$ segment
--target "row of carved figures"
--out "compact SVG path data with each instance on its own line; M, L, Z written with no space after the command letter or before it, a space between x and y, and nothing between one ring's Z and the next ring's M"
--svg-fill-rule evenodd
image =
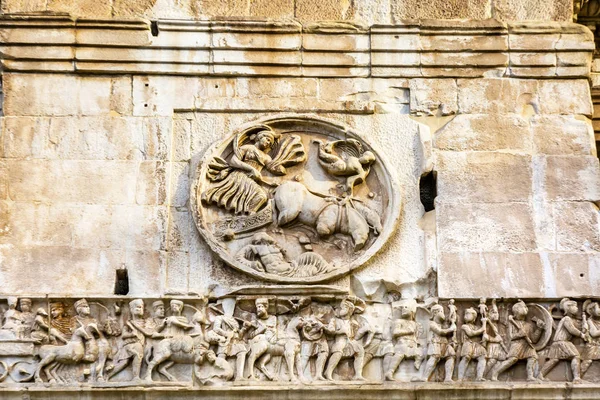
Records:
M579 383L594 361L600 360L600 304L587 299L580 312L577 300L564 299L553 305L527 304L521 300L499 304L482 299L478 302L433 301L422 303L404 298L390 305L370 304L354 296L287 297L258 297L246 296L209 302L205 300L158 300L147 302L142 299L89 301L83 298L74 302L72 316L65 300L49 302L49 314L43 306L33 311L34 300L8 297L0 331L0 381L63 384L88 381L124 384L128 382L160 384L164 378L170 381L192 381L200 384L247 380L286 380L306 384L321 381L364 381L363 369L375 359L380 359L380 381L395 381L401 364L412 361L413 371L402 375L413 381L428 381L442 378L446 382L495 380L522 359L526 363L524 379L541 382L560 361L568 361L571 381ZM191 377L174 376L168 369L177 363L192 366Z

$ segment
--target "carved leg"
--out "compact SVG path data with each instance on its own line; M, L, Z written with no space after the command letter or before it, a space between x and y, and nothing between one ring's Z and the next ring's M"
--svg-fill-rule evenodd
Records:
M492 358L487 361L486 369L487 368L486 373L485 371L484 376L487 375L491 374L490 373L494 368L497 362L497 359Z
M323 373L328 356L327 352L322 352L318 354L316 362L316 368L315 379L323 381L326 380L324 376L323 377Z
M559 363L559 359L549 359L544 365L538 376L539 379L544 380L546 379L545 376L548 373ZM533 362L532 362L530 367L530 360L535 361L535 359L531 358L529 358L527 364L527 380L535 380L533 374Z
M363 369L364 363L365 353L363 349L361 349L356 355L355 353L354 368L355 372L354 379L357 380L366 380L363 376Z
M174 365L176 363L173 361L169 361L163 364L159 364L158 368L158 372L162 374L164 376L170 381L174 381L175 377L168 372L167 369Z
M142 361L143 359L143 353L138 353L140 354L135 354L131 360L132 360L132 380L139 380L140 378Z
M445 366L445 377L444 382L453 382L453 381L452 377L455 365L455 358L453 357L449 357L446 359Z
M411 380L415 381L428 382L431 377L440 359L439 357L435 356L430 356L428 360L424 371L422 376L419 378L414 378Z
M67 383L59 376L58 371L60 364L57 362L53 362L46 368L46 372L47 376L51 377L50 380L51 383L57 383L62 384Z
M589 368L592 364L593 361L591 360L584 360L581 364L581 377L583 377Z
M234 380L237 381L244 380L244 371L247 352L242 352L237 354L236 359L236 363L235 376ZM223 358L225 358L225 354L223 354Z
M35 382L40 383L44 382L43 381L40 375L43 368L45 367L54 361L54 355L50 355L41 360L37 367L34 375L35 377ZM45 369L44 368L44 372L49 380L53 378L52 377L48 375Z
M298 380L297 379L294 371L295 367L296 359L296 344L286 344L286 348L284 352L284 356L286 363L290 380L294 382Z
M274 380L274 376L270 373L266 367L267 363L271 360L271 355L268 353L264 353L258 360L258 364L257 369L259 370L265 375L268 380L272 381Z
M478 361L476 371L476 381L485 381L484 376L484 375L486 368L487 361L485 357L486 356L478 357Z
M469 357L462 357L462 358L459 364L458 371L458 380L460 381L464 380L464 377L466 373L466 371L471 360L471 358Z
M316 229L318 234L323 237L326 237L336 232L334 232L338 217L338 209L337 205L331 205L326 207L320 214L317 219Z
M363 369L373 358L373 354L369 353L365 353L364 358L363 365Z
M153 359L148 365L144 379L145 380L149 382L152 382L152 373L157 366L161 363L167 360L172 355L169 353L166 353L162 354L155 354Z
M131 358L127 358L129 359L120 360L117 364L115 364L113 369L108 375L107 380L111 379L120 372L126 368L131 360ZM136 376L139 377L139 374ZM134 375L135 379L136 375Z
M251 349L248 357L249 379L256 380L258 379L255 374L254 367L257 360L264 354L267 349L267 346L260 342L255 344Z
M491 380L493 381L497 381L500 374L508 369L515 364L518 360L516 357L512 357L499 364L496 365L496 367L492 372ZM529 372L529 367L528 370ZM533 372L533 367L532 370Z
M333 373L338 364L342 357L342 353L340 352L336 352L332 354L331 355L328 362L327 369L325 373L325 376L327 380L333 380Z
M576 357L571 360L571 368L573 375L573 383L581 383L583 382L581 378L580 371L580 357Z
M390 354L386 354L383 361L384 367L384 374L385 380L395 381L394 375L399 366L404 358L404 355L400 354L396 355Z

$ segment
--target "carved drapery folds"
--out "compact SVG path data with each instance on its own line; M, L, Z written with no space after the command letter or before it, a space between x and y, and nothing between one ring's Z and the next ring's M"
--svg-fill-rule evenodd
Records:
M324 382L384 384L415 381L540 381L544 380L581 382L585 379L594 382L599 374L594 362L600 359L600 306L594 300L578 301L563 298L560 302L539 304L518 300L498 302L482 299L478 301L430 300L423 302L405 298L389 304L369 303L355 296L326 294L315 296L259 296L241 295L215 299L48 299L10 298L2 300L2 326L0 330L0 382L75 385L83 383L102 386L143 385L157 386L168 384L200 386L207 384L229 385L248 380L257 385L269 381L318 386ZM562 362L567 367L555 368Z
M383 159L356 134L343 127L317 119L291 117L269 120L248 125L208 151L197 172L195 184L192 189L192 205L198 229L213 251L231 266L261 279L278 282L320 282L344 275L365 262L382 246L393 231L400 210L395 189Z

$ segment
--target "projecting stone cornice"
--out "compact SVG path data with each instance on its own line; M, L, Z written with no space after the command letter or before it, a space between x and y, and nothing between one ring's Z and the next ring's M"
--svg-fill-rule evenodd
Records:
M589 76L594 44L593 34L586 27L572 23L530 23L504 24L495 20L465 21L414 20L398 25L375 25L367 27L346 23L325 23L303 26L295 21L212 20L208 21L162 20L151 22L144 20L75 20L66 15L3 15L0 19L1 61L4 71L121 74L149 74L217 76L358 77L491 77L580 78Z

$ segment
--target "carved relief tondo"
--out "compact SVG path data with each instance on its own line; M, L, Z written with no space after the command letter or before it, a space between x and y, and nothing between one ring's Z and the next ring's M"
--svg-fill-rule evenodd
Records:
M192 190L192 207L198 229L213 251L230 266L262 279L277 282L320 282L341 276L362 265L379 250L393 231L400 211L397 189L391 178L384 159L360 136L340 125L314 118L287 117L262 121L245 126L208 150L198 168Z

